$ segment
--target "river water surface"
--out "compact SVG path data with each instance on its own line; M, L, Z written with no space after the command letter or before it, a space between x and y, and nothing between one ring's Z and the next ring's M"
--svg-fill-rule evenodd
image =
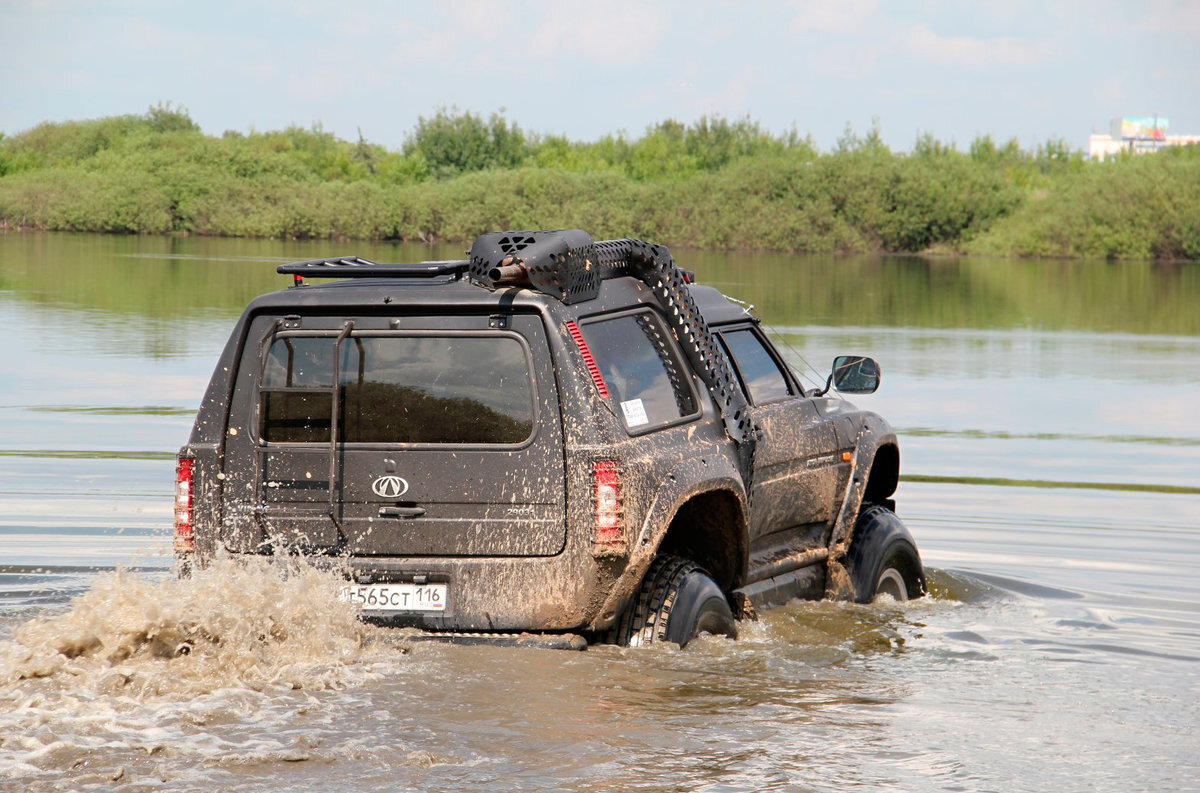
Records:
M883 364L882 390L857 402L888 417L902 440L902 476L897 509L917 540L931 580L933 597L906 604L797 603L767 612L736 641L702 638L685 650L594 647L582 652L430 644L363 626L336 599L336 580L298 567L288 574L224 565L184 582L169 572L173 462L232 323L250 297L287 284L273 269L281 262L353 252L381 262L460 257L460 250L398 245L7 234L0 237L0 790L608 790L983 791L1200 790L1200 264L846 258L675 252L700 279L753 304L799 370L815 383L837 353L870 353Z

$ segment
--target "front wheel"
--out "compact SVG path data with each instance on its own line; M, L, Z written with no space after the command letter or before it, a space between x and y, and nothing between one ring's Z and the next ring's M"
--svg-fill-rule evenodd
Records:
M881 595L888 595L899 602L923 596L927 591L923 567L913 539L902 522L891 510L877 504L864 504L855 525L846 559L857 602L868 603Z
M691 561L665 554L654 561L640 587L634 601L618 622L611 637L615 643L632 646L672 641L682 647L701 632L736 638L736 624L728 601L718 585L704 570Z

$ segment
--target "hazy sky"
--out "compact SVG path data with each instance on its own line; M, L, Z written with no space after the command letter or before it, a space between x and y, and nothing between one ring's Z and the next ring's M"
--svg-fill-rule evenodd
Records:
M976 135L1018 139L1025 148L1056 136L1082 149L1091 130L1105 131L1114 116L1158 114L1170 118L1170 133L1200 133L1200 0L1008 0L798 0L741 4L700 0L656 3L615 0L536 2L369 2L313 0L292 3L214 0L0 0L0 130L11 135L46 120L72 120L145 111L160 101L184 107L208 134L322 124L325 130L398 148L419 118L445 106L487 115L501 109L525 130L587 140L622 130L636 137L650 124L670 118L690 122L705 114L754 118L776 134L794 127L828 150L849 124L861 135L876 117L887 144L907 150L922 131L964 148Z

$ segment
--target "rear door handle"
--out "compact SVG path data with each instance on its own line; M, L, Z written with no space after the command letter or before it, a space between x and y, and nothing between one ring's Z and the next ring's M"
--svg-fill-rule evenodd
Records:
M423 516L426 512L425 508L419 507L381 507L379 510L379 517L407 518L409 519Z

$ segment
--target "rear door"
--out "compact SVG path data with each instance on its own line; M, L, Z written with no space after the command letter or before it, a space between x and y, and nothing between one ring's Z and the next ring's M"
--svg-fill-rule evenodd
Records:
M228 459L253 459L254 467L231 480L227 493L252 495L251 503L231 504L233 515L252 513L261 540L294 543L310 550L368 556L541 556L559 554L565 542L565 484L559 404L544 329L537 315L512 315L497 323L482 315L404 317L400 319L320 317L265 325L259 346L247 345L240 390L232 404L245 430L228 438Z

